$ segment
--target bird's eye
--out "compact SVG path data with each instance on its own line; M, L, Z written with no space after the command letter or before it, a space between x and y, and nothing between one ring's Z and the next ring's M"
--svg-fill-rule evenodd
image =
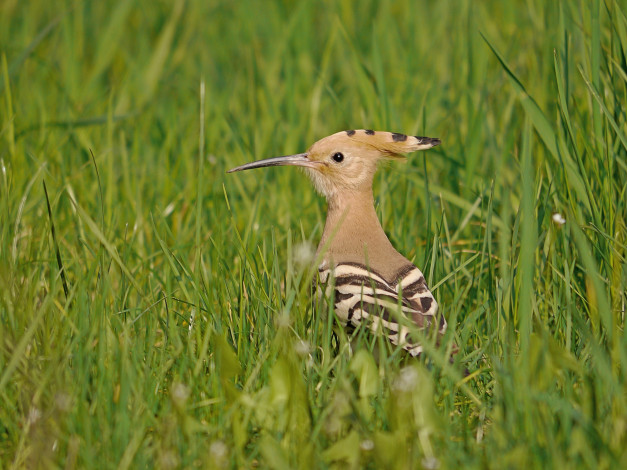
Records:
M340 163L344 160L344 156L342 153L338 152L334 153L336 154L333 154L332 158L336 163Z

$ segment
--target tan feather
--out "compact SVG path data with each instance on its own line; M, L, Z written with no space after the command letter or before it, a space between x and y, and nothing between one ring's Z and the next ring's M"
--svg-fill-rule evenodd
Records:
M400 157L404 154L427 149L434 147L440 143L440 139L416 136L409 136L405 134L381 131L361 130L356 130L351 135L347 134L352 131L345 132L349 139L376 147L383 155L394 157Z

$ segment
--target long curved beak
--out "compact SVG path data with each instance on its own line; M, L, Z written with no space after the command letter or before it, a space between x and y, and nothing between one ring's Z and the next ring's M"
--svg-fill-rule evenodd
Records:
M292 155L270 158L261 160L245 164L228 170L227 173L272 166L284 166L288 165L306 167L314 167L315 163L310 160L307 153L301 153L299 154Z

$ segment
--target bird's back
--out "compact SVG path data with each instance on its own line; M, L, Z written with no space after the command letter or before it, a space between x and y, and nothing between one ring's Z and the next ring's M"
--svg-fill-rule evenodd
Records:
M341 323L350 328L356 328L364 324L374 332L380 331L395 345L400 345L414 357L422 352L422 345L410 335L412 327L423 330L430 330L437 325L438 335L445 333L447 325L443 316L438 316L438 306L426 283L421 270L409 262L391 276L385 277L365 265L354 262L343 262L332 265L325 263L319 268L319 280L322 288L318 291L325 299L333 302L335 311Z

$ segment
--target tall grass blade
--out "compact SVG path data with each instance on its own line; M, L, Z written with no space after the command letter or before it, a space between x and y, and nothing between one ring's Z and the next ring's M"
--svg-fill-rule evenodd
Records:
M56 258L60 276L62 281L63 288L66 299L68 298L69 292L68 285L58 243L56 234L52 212L46 185L44 180L42 180L43 187L46 200L48 214L50 223L51 233L55 250Z

